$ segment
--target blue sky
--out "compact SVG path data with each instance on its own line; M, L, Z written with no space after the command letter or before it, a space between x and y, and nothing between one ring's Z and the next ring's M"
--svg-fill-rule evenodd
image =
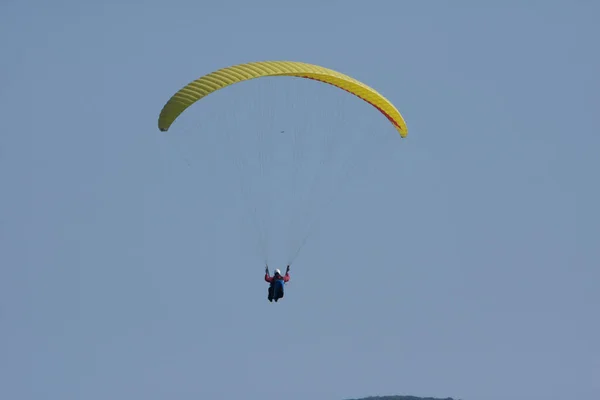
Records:
M291 399L340 399L381 394L407 394L483 400L593 398L600 396L599 291L600 228L598 179L600 138L595 114L599 109L598 4L590 1L464 2L252 1L210 2L20 2L9 0L0 5L0 106L3 118L0 152L1 209L0 222L0 397L4 399ZM335 193L329 208L302 201L303 185L290 189L285 169L276 169L276 157L265 162L267 176L244 168L241 178L261 180L249 197L241 197L231 145L221 133L254 132L247 140L265 135L278 145L272 131L301 129L306 131L344 138L347 133L373 132L373 150L347 184L321 184L312 199ZM223 92L189 110L167 135L156 127L160 107L184 84L218 68L249 61L280 59L311 62L344 72L383 92L401 111L409 127L409 137L401 140L383 117L345 93L308 82L253 83ZM272 269L287 262L286 234L302 232L304 216L316 216L320 223L292 264L292 278L282 303L269 304L263 279L264 260L247 204L254 204L270 224L267 255ZM300 222L283 227L292 205L301 207ZM308 182L316 157L298 172L299 182ZM287 111L288 104L299 105L298 115ZM262 146L241 146L250 155Z

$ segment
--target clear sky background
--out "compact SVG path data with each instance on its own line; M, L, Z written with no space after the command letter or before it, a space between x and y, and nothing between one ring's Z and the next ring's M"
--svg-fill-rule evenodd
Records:
M4 0L0 6L0 108L3 122L0 138L0 399L12 400L249 399L329 400L388 394L452 397L468 400L600 399L600 290L599 94L598 1L477 2L337 1L29 1ZM265 135L273 146L291 136L274 137L273 132L299 130L306 115L306 132L325 132L333 137L369 130L376 146L347 184L319 186L337 195L328 209L301 201L302 185L289 189L284 175L255 175L252 168L243 169L245 179L265 178L250 197L241 197L234 153L224 133L253 129L247 140ZM370 106L345 93L307 81L247 84L218 94L187 111L168 133L158 132L157 117L165 101L184 84L218 68L251 60L301 60L340 70L378 89L400 109L409 127L409 137L401 140L391 125ZM273 223L267 256L271 269L286 266L285 235L302 231L302 222L282 229L287 204L305 207L297 216L315 215L321 221L292 264L292 277L282 303L267 302L263 259L249 204L263 206L257 213ZM296 176L309 179L314 158ZM275 157L264 162L268 173L278 171ZM285 84L297 94L282 102ZM298 115L283 107L298 103Z

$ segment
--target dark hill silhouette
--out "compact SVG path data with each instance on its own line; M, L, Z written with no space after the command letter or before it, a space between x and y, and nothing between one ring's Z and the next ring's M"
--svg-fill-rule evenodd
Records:
M454 399L450 397L444 398L425 397L409 396L395 395L397 396L372 396L363 398L347 399L344 400L461 400L459 399Z

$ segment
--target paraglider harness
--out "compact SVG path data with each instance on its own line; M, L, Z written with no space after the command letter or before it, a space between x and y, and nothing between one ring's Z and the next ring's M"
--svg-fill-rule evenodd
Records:
M270 283L268 291L268 300L270 301L275 300L276 303L279 299L284 297L284 287L285 283L283 279L283 276L279 275L279 279L273 279ZM272 278L274 278L278 275L276 275Z

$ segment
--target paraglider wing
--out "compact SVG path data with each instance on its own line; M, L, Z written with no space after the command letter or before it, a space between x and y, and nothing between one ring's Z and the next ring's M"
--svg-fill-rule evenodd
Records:
M319 66L305 63L288 61L266 61L246 63L224 68L208 74L188 84L173 95L163 108L159 117L158 126L161 131L167 131L171 125L183 111L200 99L216 91L232 84L256 78L274 76L290 76L315 80L338 87L360 98L373 106L386 116L403 138L407 136L407 128L402 116L392 103L374 89L353 78L335 71Z

